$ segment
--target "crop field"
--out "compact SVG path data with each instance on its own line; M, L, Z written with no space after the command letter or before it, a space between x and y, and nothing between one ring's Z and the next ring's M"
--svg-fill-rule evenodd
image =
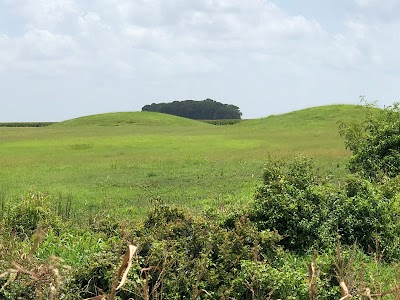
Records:
M139 217L146 212L153 199L161 199L164 203L182 205L194 210L231 204L244 204L252 199L255 186L260 183L264 163L271 158L303 155L314 159L320 167L329 169L333 176L343 173L348 153L338 132L339 122L352 120L359 112L357 106L344 105L311 108L282 115L246 121L227 126L220 126L157 113L136 112L132 113L114 113L84 117L39 128L0 127L0 194L3 203L13 203L28 191L48 193L55 205L62 207L70 205L71 214L79 217L86 214L104 212L118 215Z

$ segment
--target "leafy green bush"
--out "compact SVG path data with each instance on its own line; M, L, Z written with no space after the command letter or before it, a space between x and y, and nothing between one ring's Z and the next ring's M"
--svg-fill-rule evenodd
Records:
M257 266L270 265L274 262L279 261L278 268L282 267L285 263L276 259L281 252L280 248L277 244L281 238L276 232L266 231L259 231L245 215L237 218L232 226L227 227L207 218L192 215L187 211L160 204L155 206L144 223L144 228L131 238L136 240L139 246L139 255L135 267L136 271L130 275L131 285L124 294L124 298L135 297L142 297L144 291L153 295L161 295L169 299L181 299L202 297L223 298L235 297L239 295L247 295L249 290L239 278L243 278L251 268L257 269ZM270 280L282 283L282 289L291 294L285 287L291 286L289 276L283 279L283 273L274 273L275 266L267 270L275 276ZM254 287L260 289L264 286L255 282ZM249 263L254 261L254 266Z
M303 158L299 158L292 162L286 163L282 160L271 160L265 166L264 177L264 184L258 188L256 192L254 206L250 213L250 219L255 222L260 230L276 230L283 236L282 243L287 249L298 251L305 251L313 246L317 246L318 238L318 231L316 230L319 226L326 213L326 204L325 197L328 191L319 189L316 175L311 161Z
M399 194L394 191L400 187L398 179L389 180L384 184L372 183L358 176L350 176L343 187L335 187L316 175L316 171L311 161L303 158L299 158L292 161L272 161L267 164L264 175L264 184L257 189L253 208L250 213L250 219L254 221L260 230L277 230L283 237L281 244L287 249L302 253L317 247L324 249L334 248L338 236L343 244L350 245L357 243L365 252L374 251L379 251L388 259L400 258L399 244L400 224Z
M111 251L105 252L95 253L83 264L80 267L73 270L72 279L68 287L71 294L75 294L75 297L79 295L83 299L96 296L110 291L115 271L116 261L116 255Z
M240 272L234 280L234 291L233 296L237 299L270 299L272 296L272 299L308 299L308 286L304 278L304 269L299 269L297 264L294 269L292 265L287 264L280 266L277 268L263 262L247 261L241 261Z
M381 180L386 177L393 178L400 174L400 103L395 103L392 105L379 110L375 105L369 104L364 107L365 117L361 118L361 121L357 121L349 124L342 123L340 126L340 134L344 137L346 147L353 152L349 162L349 167L350 171L359 173L364 177L371 180Z

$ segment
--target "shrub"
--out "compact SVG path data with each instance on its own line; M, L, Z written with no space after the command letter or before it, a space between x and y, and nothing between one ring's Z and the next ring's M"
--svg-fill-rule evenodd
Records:
M250 219L255 222L260 230L276 230L283 236L282 243L287 249L298 251L304 251L315 245L318 238L318 233L316 229L321 221L324 217L326 203L324 195L326 191L320 191L316 182L317 178L311 161L303 158L299 158L294 161L286 163L282 160L274 160L270 161L265 165L263 185L257 188L254 205L250 213Z
M281 243L285 248L296 252L303 253L313 248L333 249L339 235L343 244L350 245L357 243L365 252L376 251L381 252L388 259L400 258L399 244L400 224L399 194L395 192L399 179L389 180L384 184L372 183L359 176L350 176L343 187L334 187L318 177L311 161L301 158L290 162L274 161L267 164L264 176L264 184L258 188L253 207L250 213L250 219L254 221L260 230L277 230L283 237Z
M201 217L196 217L183 210L160 204L155 206L144 223L145 227L134 237L140 247L136 264L136 271L130 275L132 285L130 291L125 291L124 298L141 296L145 290L152 295L161 295L169 299L180 299L201 297L228 298L234 295L239 283L235 280L240 274L243 261L253 261L268 264L275 259L280 250L277 244L280 238L275 232L257 230L253 223L245 216L238 217L228 229L215 221Z
M385 194L385 186L371 182L358 176L348 176L344 189L334 209L338 233L343 243L349 245L357 243L365 253L378 253L388 259L398 259L400 256L399 245L400 215L399 204L397 196L388 197Z
M64 285L67 280L68 272L69 268L65 265L62 260L56 257L52 256L45 260L42 260L33 255L39 243L40 236L43 234L39 228L35 234L35 239L29 252L21 248L14 250L18 257L11 258L8 266L0 264L3 273L0 276L0 298L5 300L10 299L56 299L60 295L60 299L64 299L64 295L63 291ZM0 255L0 262L2 257Z
M395 103L392 105L379 110L374 104L367 104L364 108L365 116L359 121L348 124L342 123L340 126L340 134L345 140L346 147L353 152L349 162L349 170L354 173L359 173L364 177L371 180L378 181L386 177L393 178L400 174L400 103Z
M308 299L308 286L304 279L304 269L296 265L295 267L288 264L283 265L277 268L263 262L247 261L242 261L241 263L240 272L235 280L234 289L234 298L239 299Z
M57 122L5 122L7 123L2 122L1 124L0 122L0 127L42 127L49 126L56 123Z
M115 259L116 255L112 251L108 252L104 252L99 253L95 253L81 266L73 271L72 277L73 277L69 286L70 293L73 294L78 295L84 299L109 292L112 285L112 282L115 271L114 270L116 263Z
M60 218L57 216L51 208L49 201L49 197L47 194L39 192L31 192L25 196L14 206L10 210L8 216L6 216L5 221L6 225L10 228L12 232L22 237L30 237L39 225L43 225L45 227L52 227L56 229L60 226L61 222Z

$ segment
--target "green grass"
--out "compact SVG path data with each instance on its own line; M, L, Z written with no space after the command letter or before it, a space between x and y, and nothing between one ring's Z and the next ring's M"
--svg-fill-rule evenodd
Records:
M292 157L298 155L313 157L322 168L333 170L334 175L344 173L344 166L349 153L344 148L344 144L338 133L338 121L348 121L358 117L361 112L355 105L334 105L307 109L282 115L253 120L248 120L229 126L217 126L173 116L147 112L103 114L79 118L40 128L0 128L0 189L6 202L18 201L20 196L30 190L37 190L50 193L56 202L60 195L68 195L72 200L72 210L77 216L105 211L121 216L141 216L148 208L152 199L161 197L165 202L186 206L195 210L235 203L240 204L247 203L252 199L254 188L261 180L263 165L270 157Z
M133 125L156 126L189 126L193 127L198 126L205 126L202 122L176 116L159 113L149 112L117 112L113 113L99 114L77 118L58 123L53 126L68 126L72 127L81 126L112 126Z

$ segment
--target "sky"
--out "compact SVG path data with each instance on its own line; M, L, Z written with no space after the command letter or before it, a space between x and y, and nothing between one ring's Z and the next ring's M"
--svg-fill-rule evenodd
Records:
M140 111L145 104L191 99L200 100L208 98L239 106L244 118L258 118L314 106L345 103L358 104L360 95L369 101L376 101L383 106L400 100L400 1L396 0L274 0L21 0L0 0L0 122L25 121L59 121L91 114L124 111Z

